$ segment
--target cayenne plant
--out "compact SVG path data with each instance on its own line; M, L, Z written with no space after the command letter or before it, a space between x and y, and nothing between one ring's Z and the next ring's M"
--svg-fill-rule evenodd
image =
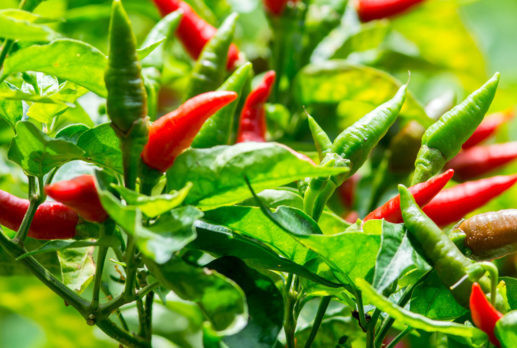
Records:
M430 35L411 35L438 26L420 19L457 11L457 2L376 0L207 1L155 0L106 0L89 4L64 1L22 0L18 8L0 9L0 158L0 255L2 276L30 273L80 314L86 323L104 332L101 339L129 347L363 347L428 346L479 347L489 345L512 347L517 340L517 275L514 256L517 251L517 213L511 197L517 175L512 172L517 146L509 131L513 125L511 110L485 116L490 108L506 110L509 98L497 99L500 74L459 72L455 64L472 60L465 28L451 30L467 42L458 51L459 59L443 59L439 40ZM456 89L468 97L455 106L451 94L429 96L442 88L442 79L428 78L442 70L456 77ZM54 1L66 3L62 15L51 16ZM100 26L71 25L87 18ZM413 15L418 25L405 27ZM433 99L425 109L419 101Z

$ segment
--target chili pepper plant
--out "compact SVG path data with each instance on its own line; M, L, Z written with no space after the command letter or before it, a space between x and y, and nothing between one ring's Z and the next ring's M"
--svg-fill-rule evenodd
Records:
M148 347L460 347L515 346L517 342L517 214L515 196L517 145L513 132L513 100L502 84L504 73L487 74L479 50L458 14L460 4L451 1L363 0L234 1L140 0L65 1L23 0L0 9L0 159L0 250L2 283L9 284L11 276L30 275L62 301L84 325L97 327L85 347L103 346ZM82 341L52 341L60 329L47 338L49 346L83 346ZM56 314L46 311L47 324L57 326ZM47 308L40 301L30 308ZM31 300L17 295L17 303ZM433 35L443 28L445 37Z

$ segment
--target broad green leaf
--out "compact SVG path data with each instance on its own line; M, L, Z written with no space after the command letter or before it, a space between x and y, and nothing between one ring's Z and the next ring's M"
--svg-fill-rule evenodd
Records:
M512 347L517 341L517 311L512 311L507 313L496 323L495 330L495 334L498 339L503 347Z
M81 124L74 124L66 127L62 129L56 134L56 138L72 142L72 143L77 144L79 137L85 132L90 129L90 128L85 125Z
M16 123L16 135L13 139L8 154L8 158L21 166L28 175L42 176L50 171L50 170L70 161L82 158L83 154L82 150L74 144L68 141L53 139L44 134L33 124L26 121Z
M194 186L186 200L186 204L195 204L202 209L210 209L239 202L249 198L251 194L244 179L246 175L254 188L258 192L264 189L271 188L309 177L331 176L346 172L348 168L331 168L319 167L308 161L301 158L287 147L274 143L241 143L231 146L219 146L208 149L191 149L185 152L177 158L173 166L167 173L167 190L183 188L187 182L192 182Z
M401 85L398 81L385 72L364 66L355 65L339 60L335 60L307 66L301 70L297 77L295 85L295 95L300 105L315 104L340 104L339 111L341 117L345 119L343 126L350 124L351 120L355 120L392 98ZM426 114L424 109L409 92L405 103L399 116L416 120L426 127L433 122Z
M58 36L55 32L48 27L40 23L45 22L45 20L41 17L35 14L21 10L15 9L6 9L4 10L0 10L0 38L22 41L31 41L35 42L42 41L50 41Z
M224 257L214 261L207 265L208 268L215 270L232 280L244 291L249 308L249 319L246 327L238 333L224 337L223 342L229 347L241 347L268 348L274 346L283 324L283 298L281 293L271 279L248 267L242 260L232 257Z
M195 224L197 234L197 238L190 245L191 247L205 251L218 256L233 256L239 258L255 268L274 270L284 272L293 273L329 287L338 287L340 284L333 283L323 278L312 272L305 267L297 264L287 258L280 256L264 243L258 240L234 233L229 229L222 226L212 225L198 220Z
M484 339L485 335L482 331L474 327L467 326L452 322L432 320L422 315L414 313L398 306L390 301L385 297L381 295L364 279L356 278L356 285L362 292L365 298L366 303L370 303L396 320L401 324L409 326L415 329L422 330L428 332L438 332L446 334L478 339Z
M93 251L93 247L84 247L86 248L72 249L66 249L58 251L58 255L61 266L63 283L75 291L79 293L84 291L93 279L95 272L95 267L92 256Z
M108 122L83 132L77 141L77 145L85 151L84 160L105 167L109 168L118 173L122 173L122 157L119 139Z
M424 315L430 319L447 320L453 320L458 318L467 313L466 309L457 303L449 289L440 281L435 272L431 272L431 274L425 278L423 282L416 287L413 292L410 304L410 308L412 312Z
M1 97L0 100L0 117L7 121L12 128L16 127L15 126L16 122L20 121L23 115L23 108L21 100L9 99ZM7 94L16 95L16 87L4 81L0 86L0 95L3 91L7 92L6 89L10 89L14 91Z
M311 347L318 348L336 347L336 342L339 342L342 337L347 337L346 343L353 347L366 347L366 335L364 335L356 319L350 317L340 316L334 316L330 317L326 316L323 321L316 337ZM306 342L312 328L312 324L311 326L296 332L296 336L297 342L303 343ZM314 315L310 318L313 319Z
M112 186L130 206L133 206L139 209L148 217L153 218L165 213L178 206L185 200L192 186L190 182L186 186L178 191L172 191L166 194L151 196L142 195L134 191L129 190L121 186Z
M143 224L142 215L141 211L134 207L122 205L112 194L106 191L101 191L99 194L102 205L114 221L128 233L134 236L137 245L140 251L146 256L161 265L171 259L174 252L179 250L196 238L195 230L193 226L194 222L202 216L201 212L195 208L190 206L179 208L171 211L167 214L160 217L152 226L148 227Z
M373 281L374 288L381 293L388 294L384 292L391 287L400 277L410 269L416 266L413 258L419 257L413 248L402 225L389 223L383 220L382 229L382 234L381 247L377 256L376 265Z
M18 101L22 100L36 103L57 104L62 104L68 106L72 106L74 105L69 103L61 96L45 96L24 92L20 90L16 89L11 85L10 87L3 82L0 86L0 98L5 100Z
M154 275L163 285L172 290L180 297L186 300L195 302L211 323L214 329L226 335L230 335L238 332L246 325L247 315L247 306L244 293L234 282L216 272L203 268L194 267L175 257L161 266L151 261L147 261L146 264Z
M92 46L80 41L68 39L59 39L45 45L35 45L20 49L10 56L5 61L3 74L4 76L19 72L30 71L37 71L56 76L57 78L68 80L86 88L101 96L106 96L106 91L104 81L104 72L106 67L107 61L106 57L98 50Z
M512 277L501 277L500 280L504 280L507 290L508 303L510 307L510 309L514 310L517 309L517 279Z

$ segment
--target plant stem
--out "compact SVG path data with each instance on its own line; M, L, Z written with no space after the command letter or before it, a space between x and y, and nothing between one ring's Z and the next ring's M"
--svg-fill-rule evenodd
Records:
M368 324L367 322L362 299L362 294L358 291L356 291L357 310L359 315L359 323L362 329L365 331L367 330Z
M127 332L117 327L111 320L105 319L97 322L96 324L99 328L111 337L116 340L120 343L129 347L135 347L150 348L149 344L140 338L134 337Z
M135 281L136 276L137 266L135 258L136 242L134 237L128 234L128 246L126 252L125 258L126 264L126 282L124 291L123 296L126 298L130 298L134 297L134 293L135 291L134 287Z
M145 310L144 305L142 299L137 299L136 302L138 314L139 322L139 336L145 339L148 335L147 332L147 328L145 324L146 323L145 318Z
M36 178L33 176L29 176L29 207L15 236L13 239L13 242L23 248L23 244L26 238L31 224L38 207L40 205L41 201L40 197L36 191Z
M147 334L148 334L145 338L151 345L152 335L152 316L153 310L154 296L154 292L152 291L146 295L145 302L145 317L144 315L145 322L147 329Z
M375 330L376 324L379 317L381 313L379 309L375 309L375 310L368 324L367 331L367 339L366 337L367 343L367 347L369 348L374 348Z
M98 253L94 285L92 300L90 307L92 312L97 311L99 304L99 298L102 279L102 275L105 262L107 254L108 248L107 246L99 246Z
M386 347L387 348L394 348L399 341L410 332L412 331L412 329L411 327L407 327L407 328L398 334Z
M309 337L306 342L305 347L306 348L310 348L316 336L322 322L324 316L329 305L331 300L331 296L326 296L321 299L316 316L313 323L311 331Z
M291 292L293 284L294 277L291 272L288 277L285 285L284 306L284 332L285 332L287 348L295 348L295 340L296 320L294 317L294 304L295 302Z

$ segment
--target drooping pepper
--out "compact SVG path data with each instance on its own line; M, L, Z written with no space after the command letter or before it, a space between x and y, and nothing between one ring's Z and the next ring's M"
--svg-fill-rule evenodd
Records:
M455 175L457 179L462 181L467 180L481 176L499 168L517 159L517 142L509 142L509 143L475 146L461 152L456 156L447 164L447 168L451 168L455 170Z
M513 118L513 112L509 111L497 113L487 116L478 127L472 135L462 146L463 149L467 149L477 145L492 136L496 132L498 128L506 122Z
M424 1L425 0L356 0L356 6L359 18L364 22L379 19L390 17L404 12L414 6Z
M419 151L415 164L415 170L412 180L412 185L422 182L426 180L440 171L447 161L451 160L460 150L462 145L472 134L481 122L493 99L498 85L500 75L497 73L480 88L467 97L464 101L446 113L426 130L422 139L422 145Z
M479 180L466 182L445 190L441 192L429 203L422 208L425 214L439 226L445 226L458 221L467 214L482 206L514 185L517 181L517 174L510 176L497 176Z
M197 60L205 46L215 34L217 30L211 25L204 20L186 3L180 0L154 0L154 2L162 14L166 15L179 9L183 11L183 16L177 29L176 34L183 44L183 45L192 58ZM235 44L231 44L228 52L227 69L232 70L239 59L239 50Z
M288 3L295 3L299 1L297 0L264 0L264 5L267 11L268 12L272 14L270 15L277 16L281 16L285 9Z
M76 231L76 226L78 222L78 216L72 209L58 202L46 202L38 206L28 232L28 236L34 238L43 240L64 239L74 238ZM0 190L0 224L14 230L18 230L29 207L30 202L26 199L19 198L4 191Z
M134 189L138 172L139 162L139 156L147 139L148 132L147 125L147 96L141 72L141 65L137 57L136 42L129 19L122 5L120 0L113 0L109 32L109 53L108 66L105 73L105 82L107 90L107 113L111 121L111 125L120 140L124 172L125 183L128 188Z
M474 216L464 221L458 226L458 230L465 234L465 245L472 251L472 255L478 259L492 259L502 257L508 254L514 253L517 249L517 209L508 209L495 212L488 212Z
M469 301L472 319L476 326L487 334L490 340L495 346L500 347L500 343L496 337L494 331L497 321L503 317L503 314L498 311L487 299L481 287L477 282L472 285L472 290Z
M91 175L83 175L73 179L54 183L45 187L46 194L55 200L71 208L83 218L88 221L95 222L104 222L109 216L102 206L97 191L94 177Z
M234 13L227 18L210 40L204 47L192 71L188 91L186 97L187 99L205 92L214 90L220 86L225 76L226 72L224 68L226 66L228 50L232 42L237 18L237 14Z
M205 121L217 111L237 98L236 92L217 91L205 93L190 99L174 111L161 117L150 126L149 131L149 140L143 150L141 157L143 162L148 166L159 171L164 172L172 165L176 157L189 147L197 133L200 129Z
M420 206L424 206L437 195L453 176L454 172L453 170L449 170L442 174L432 178L425 182L421 183L409 188L409 190L413 196L416 202ZM363 221L367 221L373 219L384 219L389 222L396 223L403 222L400 207L400 195L397 195L380 207L368 214Z
M468 300L472 285L476 280L481 284L484 289L490 289L490 281L485 274L479 279L472 280L470 276L471 272L475 265L475 262L466 257L462 253L446 234L428 217L424 213L420 208L407 188L399 184L400 203L404 224L407 230L410 241L415 248L427 261L433 267L443 284L449 288L457 302L468 308Z
M251 63L247 63L238 68L217 90L220 91L232 91L238 93L238 98L232 103L224 107L217 112L205 122L192 143L192 147L197 148L206 148L219 145L229 145L232 141L234 122L235 116L241 95L252 76L253 67Z
M270 71L265 74L262 82L248 95L241 113L239 127L237 135L237 143L256 141L255 142L266 142L266 122L265 109L264 105L268 99L275 81L276 75L274 71Z
M338 135L332 146L332 152L336 153L342 157L351 161L351 170L349 174L351 175L359 169L365 161L373 148L387 132L389 128L393 125L404 103L406 96L407 86L403 85L393 98L375 109L363 117Z

